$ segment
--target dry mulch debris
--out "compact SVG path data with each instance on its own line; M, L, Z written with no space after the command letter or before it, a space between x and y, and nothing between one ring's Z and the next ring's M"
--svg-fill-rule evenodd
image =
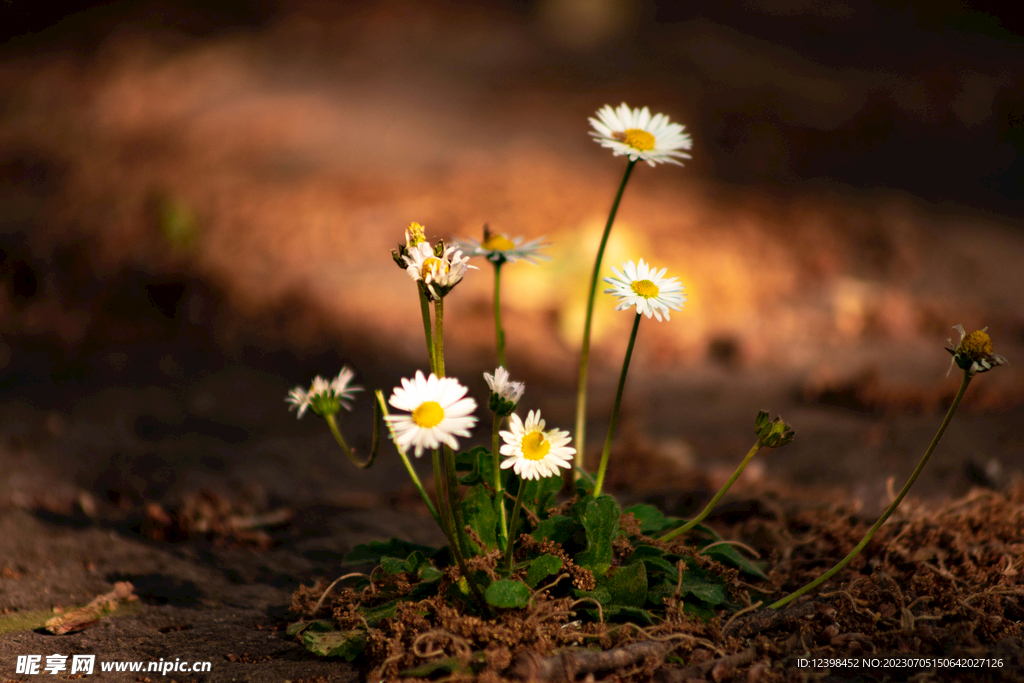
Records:
M733 615L724 609L707 622L683 613L679 599L668 597L666 620L650 627L585 621L579 612L595 608L592 600L550 596L550 584L535 591L527 609L506 610L495 620L469 615L444 597L446 588L459 579L457 568L448 568L436 596L400 604L394 616L371 625L366 650L368 680L421 680L433 669L433 678L454 681L560 681L593 680L682 682L693 679L758 682L819 679L826 674L845 681L864 676L903 680L1017 680L1024 672L1024 583L1024 481L1017 480L1004 492L977 489L964 498L939 506L905 503L850 566L817 591L777 612L760 607L802 586L843 558L873 523L840 506L815 507L805 502L787 505L766 494L772 516L754 515L730 528L728 535L756 548L770 560L769 582L746 584L732 571L702 557L701 561L724 577L736 602L748 606ZM411 590L410 579L377 574L370 589L334 589L323 599L327 582L295 592L292 609L301 615L333 618L343 630L366 626L358 606L371 603L381 581L406 582L399 590ZM799 658L884 663L877 667L799 668ZM883 666L917 658L944 658L943 665ZM586 582L586 570L564 572L556 581Z

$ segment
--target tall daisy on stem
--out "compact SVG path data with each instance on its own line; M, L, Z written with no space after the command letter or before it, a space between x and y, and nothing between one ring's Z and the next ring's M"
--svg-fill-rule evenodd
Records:
M536 264L538 259L550 260L548 256L540 254L539 250L549 245L540 238L523 243L523 237L516 237L511 240L504 235L491 232L486 223L483 228L483 240L466 239L456 241L468 257L485 257L494 266L494 316L496 332L497 361L499 366L505 367L505 337L501 322L500 299L500 280L502 266L506 263L511 263L521 259Z
M525 390L524 383L510 381L509 374L504 367L498 366L493 375L484 372L484 377L490 389L489 407L493 415L492 443L493 473L492 484L495 490L495 502L499 517L498 532L498 545L504 551L507 546L507 528L504 499L504 492L500 474L499 449L499 431L504 418L512 414L516 408Z
M833 567L805 586L768 606L769 609L779 609L823 583L847 566L869 543L877 531L887 520L901 503L920 474L937 446L957 409L972 379L976 374L985 372L1008 362L1003 356L994 353L992 341L985 328L966 334L962 325L953 327L960 333L960 342L954 346L952 340L948 340L950 345L947 349L953 356L950 371L954 364L964 370L961 384L947 413L936 434L913 472L902 489L881 516L849 554Z
M648 108L634 109L623 102L616 110L607 105L597 112L597 118L588 119L594 130L590 133L601 146L612 149L614 156L628 156L627 167L613 202L599 246L590 282L580 360L575 431L577 447L576 464L577 470L582 472L585 442L588 360L595 296L604 253L623 193L634 166L641 159L653 167L659 163L683 164L678 159L691 157L681 150L690 150L692 142L683 125L671 123L668 117L659 113L652 117Z
M600 462L594 493L595 498L601 495L628 369L640 322L641 316L654 317L660 322L669 319L669 310L680 310L687 298L681 293L683 288L676 278L665 278L666 268L658 271L640 259L639 264L630 261L624 264L622 273L613 267L615 278L605 277L604 281L614 286L605 290L605 294L613 294L620 297L615 310L624 310L636 305L636 313L620 377L606 439Z
M560 468L571 469L575 449L568 446L571 438L568 432L556 429L545 430L545 423L539 411L529 411L525 423L515 413L510 416L509 431L503 431L499 434L505 442L500 452L508 458L499 466L503 469L512 469L520 478L519 486L508 527L508 544L505 555L508 571L512 569L514 554L513 544L515 540L522 505L528 481L557 476Z

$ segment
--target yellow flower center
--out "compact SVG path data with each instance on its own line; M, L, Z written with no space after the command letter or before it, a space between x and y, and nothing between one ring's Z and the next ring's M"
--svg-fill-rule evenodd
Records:
M498 234L492 234L480 245L485 249L503 251L512 249L516 246L512 242L502 235Z
M965 336L959 347L959 352L974 360L993 354L993 345L990 336L983 330L977 330Z
M544 434L539 431L533 431L522 438L521 445L524 457L529 460L537 461L542 459L549 454L551 444L545 438Z
M408 246L414 246L425 241L425 230L424 226L416 222L411 222L407 229L407 240Z
M625 144L630 146L640 151L646 151L654 149L656 142L655 137L649 132L639 129L628 129L621 133L616 133L615 137Z
M425 278L429 275L435 277L448 272L449 270L449 265L444 261L436 257L429 257L423 261L421 269L421 276Z
M659 288L650 280L636 280L631 285L632 290L638 295L648 299L659 296L660 292Z
M436 401L426 401L413 410L412 415L413 420L419 427L428 429L436 426L444 419L444 410Z

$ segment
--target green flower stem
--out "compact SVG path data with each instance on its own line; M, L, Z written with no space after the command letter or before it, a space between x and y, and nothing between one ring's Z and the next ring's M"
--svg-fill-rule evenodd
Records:
M504 501L504 492L501 481L499 446L499 433L503 418L494 413L494 419L492 433L493 482L497 511L499 516L498 533L498 543L501 550L506 550L508 544L506 511Z
M517 531L523 500L528 483L526 480L520 479L517 493L509 524L508 539L508 545L505 553L507 568L511 573L514 562L514 542L517 537Z
M443 347L443 298L439 298L435 303L434 346L434 365L433 370L437 377L441 378L445 376L444 348Z
M463 514L459 492L459 487L455 465L455 454L450 447L444 445L443 450L444 457L443 461L445 470L446 486L449 505L452 512L452 521L456 538L464 557L472 554Z
M428 354L432 372L435 368L436 364L434 354L430 314L429 307L429 300L424 287L418 286L419 292L421 312Z
M628 164L611 209L600 244L596 258L590 284L580 359L575 432L576 446L575 467L571 472L584 467L585 444L587 381L590 341L595 298L599 275L604 253L623 193L636 161L631 159Z
M396 449L412 481L419 492L432 516L438 524L443 530L444 526L438 513L404 450L400 448L395 440L395 433L390 422L385 421L392 439L395 444ZM385 418L389 415L382 392L378 389L375 393L380 411Z
M352 450L347 444L338 426L334 414L325 414L324 418L340 448L355 466L361 469L366 469L372 465L376 457L379 445L380 431L379 425L380 411L375 405L374 428L374 444L370 454L365 461L360 461Z
M723 496L736 481L755 454L764 446L760 438L751 449L729 479L721 488L698 516L678 528L667 533L657 540L662 542L666 542L679 535L688 531L698 524L707 517Z
M965 370L962 383L941 425L925 453L914 471L898 495L864 537L850 553L836 565L813 581L798 590L768 606L769 609L779 609L792 601L823 583L848 565L851 560L858 555L869 542L877 531L893 513L907 494L926 464L935 449L958 407L972 378L971 373Z
M594 493L595 498L601 495L613 438L616 427L622 397L628 369L642 314L638 311L635 318L626 352L613 407L606 439L600 462Z
M490 618L491 614L487 603L475 580L470 573L464 557L455 534L455 522L445 494L445 476L439 451L435 449L432 453L433 467L439 508L441 508L444 521L442 529L448 541L451 553L462 574L486 616Z
M496 333L496 341L498 365L504 368L505 364L505 336L502 327L500 309L500 281L501 269L503 264L499 262L494 264L494 314Z

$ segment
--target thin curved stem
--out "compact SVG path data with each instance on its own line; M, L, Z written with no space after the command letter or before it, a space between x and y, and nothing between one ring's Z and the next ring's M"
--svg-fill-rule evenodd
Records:
M520 479L517 493L509 524L508 541L508 546L505 554L507 568L510 573L514 562L514 543L517 536L517 529L526 488L528 481Z
M609 235L614 222L623 193L636 161L631 159L628 164L614 200L602 237L595 261L590 284L580 359L575 430L576 449L575 467L580 469L584 466L588 363L594 303L600 270Z
M431 501L423 485L411 463L406 452L400 448L395 440L395 433L390 423L385 420L392 440L395 443L395 447L414 485L417 489L434 519L443 530L443 524L437 510ZM380 411L385 418L389 415L382 392L378 389L375 393Z
M505 551L508 545L507 524L503 487L501 481L499 438L500 428L503 418L494 413L492 436L493 484L496 493L494 498L499 518L498 531L498 542L500 550Z
M729 479L721 488L698 516L678 528L667 533L657 540L662 542L666 542L677 536L690 530L708 516L715 506L735 482L753 457L764 446L759 439L745 457Z
M601 495L611 449L612 442L617 424L621 401L630 361L636 338L642 314L637 312L634 321L621 372L606 439L600 462L594 493L595 498Z
M338 445L349 459L357 468L364 469L369 468L373 463L378 452L380 440L380 425L381 411L379 406L375 403L374 407L373 434L373 445L370 453L365 461L360 461L356 456L354 452L347 444L338 426L334 415L329 414L323 416L328 425Z
M502 328L500 306L500 280L502 263L494 263L494 314L496 333L496 342L498 366L505 367L505 336Z
M846 567L853 558L857 556L870 541L876 532L898 507L923 469L939 442L957 409L972 378L971 374L965 369L962 383L942 423L928 448L914 471L898 495L854 549L842 560L832 568L807 585L768 606L769 609L779 609L804 594L815 588Z

